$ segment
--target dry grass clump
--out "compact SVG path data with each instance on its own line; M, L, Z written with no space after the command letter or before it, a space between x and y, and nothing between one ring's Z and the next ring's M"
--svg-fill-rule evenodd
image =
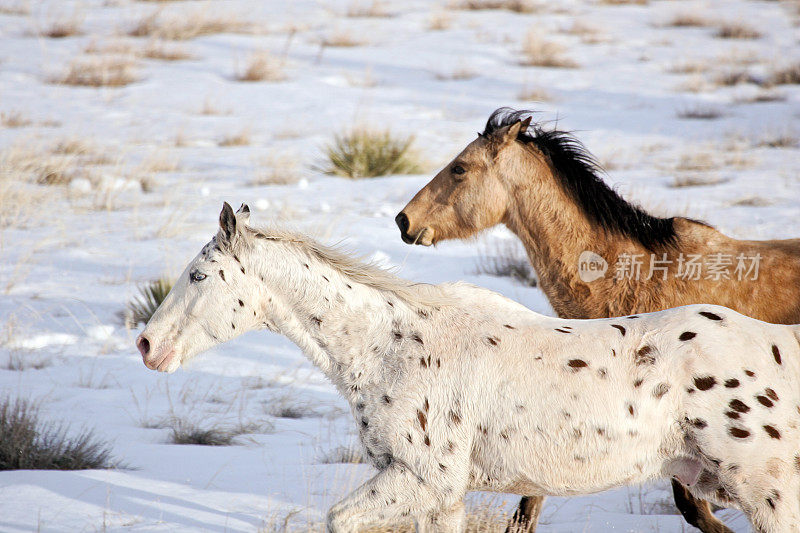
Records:
M470 10L505 10L517 13L533 13L541 7L531 0L462 0L451 3L451 7L455 9Z
M74 15L70 17L61 17L50 22L47 27L42 29L39 34L44 37L55 38L62 38L81 35L82 16Z
M711 66L708 60L700 59L691 59L674 64L669 67L668 72L676 74L693 74L704 73L710 70Z
M730 70L717 76L715 81L717 85L724 86L734 86L744 84L759 84L760 80L752 75L746 70Z
M237 133L226 136L219 140L218 146L222 147L245 146L250 145L252 141L249 128L245 128Z
M756 143L758 147L781 148L796 148L800 143L797 132L787 129L765 133Z
M28 126L32 124L32 121L19 111L10 111L8 112L0 112L0 126L7 128L18 128Z
M31 14L30 4L30 0L23 0L21 1L0 3L0 14L4 15L21 16L25 16Z
M146 324L166 297L172 287L173 282L166 278L161 278L156 280L150 281L138 288L139 294L135 296L127 303L124 315L126 327L133 329L139 324Z
M211 13L205 10L198 10L188 14L184 13L166 14L160 10L142 18L129 32L129 36L140 37L150 37L169 40L189 40L199 36L223 33L247 33L253 30L252 26L239 18L229 14Z
M251 183L256 186L273 185L287 185L297 183L300 179L299 163L297 157L289 154L275 152L262 159Z
M362 128L358 128L348 133L335 136L334 141L324 149L329 164L323 169L326 173L355 179L396 174L414 174L422 172L422 164L412 149L414 136L397 137L388 130L378 131Z
M390 12L383 1L377 0L373 0L368 2L360 1L355 1L351 2L346 11L346 16L356 18L384 18L392 16Z
M363 464L367 462L363 455L362 449L356 445L349 446L339 446L321 455L319 462L323 464Z
M644 5L648 4L648 0L599 0L599 4L612 5Z
M67 69L61 74L50 79L51 83L77 86L98 87L121 87L126 86L139 80L138 71L138 65L133 58L124 56L100 56L96 57L78 57L72 60Z
M253 82L262 81L269 81L273 82L285 80L286 76L283 70L283 62L267 51L261 51L254 54L249 58L245 70L236 75L236 80L241 81Z
M161 41L154 40L149 42L145 48L141 52L141 56L148 59L167 61L177 61L193 59L195 57L189 51L182 47L173 44L169 44Z
M711 120L720 118L723 116L723 112L717 108L705 105L697 105L684 108L677 111L677 117L684 119Z
M85 429L75 435L69 435L68 427L61 424L44 423L40 418L39 407L27 400L6 398L0 401L0 471L21 469L72 470L114 468L111 458L111 447L109 443L97 439L92 431Z
M799 63L781 68L773 72L769 77L766 84L773 85L800 84L800 63Z
M327 47L354 47L364 45L364 41L358 39L350 32L339 30L332 32L324 37L321 42L322 46Z
M521 64L527 66L534 66L560 68L577 68L578 64L573 60L565 56L565 48L561 45L557 43L543 39L537 30L530 30L525 37L522 46L523 59L521 60Z
M163 424L171 430L170 442L174 444L185 445L228 446L237 444L235 438L250 433L268 433L272 431L272 425L266 422L262 423L239 424L234 426L230 426L223 424L215 425L207 420L202 423L193 421L183 418L173 418Z
M526 85L521 90L517 97L519 100L537 102L541 102L552 101L553 99L552 95L543 88L536 86L530 86Z
M716 185L727 182L729 179L716 176L688 175L680 175L675 177L673 181L669 186L672 188L676 188L699 187Z
M780 92L769 90L759 90L758 92L748 95L738 96L735 100L736 103L742 103L746 104L753 103L762 103L781 102L786 100L787 96Z
M711 25L710 20L705 16L691 12L683 12L674 15L665 25L669 27L706 27Z
M486 274L497 277L507 277L527 286L536 287L538 282L536 275L526 254L515 241L494 242L480 251L477 269L477 274Z
M310 402L299 399L293 394L288 393L283 395L273 398L264 404L266 412L270 415L278 418L297 419L319 417L320 413L316 407Z
M715 34L715 36L719 38L730 39L758 39L762 37L761 33L743 22L729 22L731 21L722 23Z
M580 37L581 41L586 44L596 44L608 41L608 38L599 27L591 23L581 19L575 21L566 29L565 33Z
M436 78L443 81L456 81L473 79L478 76L478 73L474 70L466 66L459 66L448 72L436 74Z
M428 20L427 29L431 31L440 31L449 29L452 24L452 17L447 11L438 11L431 14Z

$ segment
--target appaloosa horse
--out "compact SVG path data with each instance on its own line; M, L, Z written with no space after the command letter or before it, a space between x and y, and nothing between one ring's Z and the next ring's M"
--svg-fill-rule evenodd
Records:
M742 509L756 528L764 532L800 532L800 327L766 324L725 308L706 305L684 307L647 315L601 320L568 320L543 316L488 290L460 283L433 286L408 282L299 235L250 227L246 205L236 215L226 203L220 216L220 230L187 267L138 338L136 343L148 368L171 372L195 354L251 330L265 328L287 335L323 371L349 403L365 449L378 474L329 510L328 531L354 533L370 523L389 523L411 515L421 531L455 532L463 530L465 492L473 490L566 495L587 493L661 477L677 477L695 493Z
M755 318L776 323L800 323L800 240L743 241L730 238L704 223L680 217L658 218L625 201L599 178L599 166L578 140L568 133L531 124L530 112L503 108L492 113L483 132L426 185L395 218L405 242L429 245L448 239L465 238L502 222L521 239L539 278L540 285L556 313L562 318L600 318L655 311L688 304L705 303L723 305ZM712 513L706 502L696 501L679 483L672 481L677 505L686 520L706 533L731 532ZM540 498L524 498L514 519L533 532L542 503Z

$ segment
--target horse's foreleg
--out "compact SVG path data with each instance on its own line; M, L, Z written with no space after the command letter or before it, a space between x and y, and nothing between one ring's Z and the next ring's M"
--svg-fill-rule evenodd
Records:
M355 533L366 526L396 522L406 517L412 517L418 520L421 531L441 533L459 533L463 525L463 505L459 506L461 497L451 499L449 502L443 502L439 491L429 483L420 479L404 467L393 464L386 468L331 508L327 520L327 532L332 533Z
M544 497L540 496L526 496L521 499L518 509L515 512L506 530L506 533L533 533L536 529L539 518L543 505Z
M708 502L704 500L696 498L677 480L673 479L672 483L674 498L676 506L686 521L691 525L697 528L704 533L734 533L727 527L718 519L714 515Z

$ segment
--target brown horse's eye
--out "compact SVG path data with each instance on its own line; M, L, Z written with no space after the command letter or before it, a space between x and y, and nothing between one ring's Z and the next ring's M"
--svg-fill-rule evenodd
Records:
M456 181L462 181L463 179L462 175L466 173L466 171L462 166L458 165L457 165L452 168L452 172L456 177Z

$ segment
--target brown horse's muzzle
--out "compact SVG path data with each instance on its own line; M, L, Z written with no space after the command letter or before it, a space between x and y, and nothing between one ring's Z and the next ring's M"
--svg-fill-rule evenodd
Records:
M432 228L428 227L423 227L415 232L411 228L411 222L405 212L402 211L396 216L395 221L401 233L401 237L404 242L408 244L418 244L426 246L430 246L433 242L433 238L434 232Z

